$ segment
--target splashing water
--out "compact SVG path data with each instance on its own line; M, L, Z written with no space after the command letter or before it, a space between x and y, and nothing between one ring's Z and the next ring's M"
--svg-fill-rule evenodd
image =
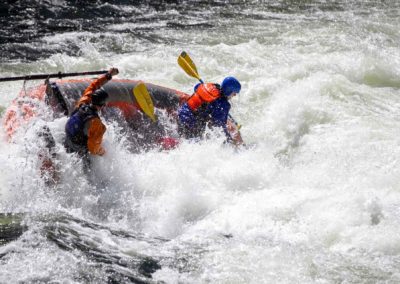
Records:
M41 114L18 132L9 144L4 130L0 130L0 213L0 282L142 282L163 281L168 283L275 283L398 282L400 257L400 169L398 158L400 153L399 124L400 91L399 4L394 1L266 1L227 4L217 1L209 3L179 2L134 5L112 2L76 8L64 1L54 1L53 5L45 8L39 0L31 9L37 12L26 16L14 11L11 23L26 19L25 23L10 25L0 42L4 59L0 65L0 77L28 74L94 70L117 66L120 70L119 78L139 79L190 93L195 82L177 67L176 58L183 49L189 52L195 61L201 75L206 81L221 82L225 75L233 75L242 82L242 93L233 100L232 114L242 125L242 136L252 147L239 151L223 145L223 137L211 132L211 139L197 143L186 141L173 151L131 152L123 131L117 123L108 120L104 144L108 154L94 159L91 176L82 175L80 160L66 153L63 144L66 117L54 118L44 104L39 106ZM36 133L46 124L55 138L61 182L54 188L48 188L40 177L37 156L43 145ZM2 83L0 105L6 108L21 90L21 82ZM30 27L18 38L12 38L23 25ZM60 20L58 27L45 13L55 14ZM48 28L38 28L45 22Z

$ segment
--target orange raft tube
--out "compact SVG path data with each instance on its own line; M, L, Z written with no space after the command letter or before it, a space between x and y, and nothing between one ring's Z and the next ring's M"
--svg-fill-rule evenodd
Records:
M22 91L6 110L4 117L4 126L9 140L11 140L16 131L23 125L28 123L34 117L39 116L39 104L45 102L53 111L55 116L70 115L74 109L76 101L80 98L83 92L89 85L93 79L72 79L70 80L58 80L34 87L26 91ZM106 107L115 107L121 110L123 115L126 120L132 120L141 115L142 112L133 94L133 88L141 81L122 79L113 79L102 87L108 92L109 96ZM155 108L165 110L169 113L173 113L178 109L179 105L186 101L190 96L188 94L168 88L152 84L146 83L146 86L151 96Z

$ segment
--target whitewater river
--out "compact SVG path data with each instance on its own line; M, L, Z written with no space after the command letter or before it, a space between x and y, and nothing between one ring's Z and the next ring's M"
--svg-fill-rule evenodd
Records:
M182 50L189 52L205 81L220 82L228 74L236 77L242 82L242 93L233 99L232 115L242 124L241 135L250 148L239 150L223 145L223 137L211 132L210 139L199 143L183 142L178 149L170 151L131 152L117 124L108 120L104 144L108 154L93 160L94 182L82 174L77 160L66 154L63 145L65 117L53 119L49 109L41 105L41 116L19 131L11 143L7 142L4 128L0 130L0 283L154 283L400 283L400 3L396 1L238 1L228 4L223 1L150 1L132 6L126 1L72 3L60 1L33 1L29 4L2 4L1 24L4 31L0 38L0 77L19 76L26 74L101 70L116 66L120 71L118 78L138 79L190 93L196 80L186 75L175 62ZM41 146L36 133L43 124L48 125L55 139L62 174L60 184L54 188L46 187L38 172L38 152ZM5 109L23 88L23 82L7 82L0 85L0 106ZM43 82L26 82L26 88Z

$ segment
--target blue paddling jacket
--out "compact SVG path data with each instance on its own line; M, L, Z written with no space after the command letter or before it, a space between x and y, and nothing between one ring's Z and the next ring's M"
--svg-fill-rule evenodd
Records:
M204 131L207 123L209 123L213 126L222 127L228 139L232 139L227 129L227 122L229 113L231 106L227 97L222 94L220 85L207 83L209 84L197 84L195 87L195 92L191 98L187 102L182 105L178 111L179 123L179 132L186 138L191 138L200 137Z

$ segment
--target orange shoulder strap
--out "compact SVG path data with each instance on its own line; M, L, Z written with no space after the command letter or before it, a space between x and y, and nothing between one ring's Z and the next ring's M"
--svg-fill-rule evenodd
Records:
M215 84L209 83L205 83L207 84L201 84L197 89L195 93L189 98L187 102L192 111L196 111L202 104L206 103L210 103L214 101L220 97L221 96L221 92L220 91Z
M211 83L207 83L205 84L201 84L198 88L196 92L200 96L202 100L209 103L219 98L220 96L220 91L216 86L216 85Z

